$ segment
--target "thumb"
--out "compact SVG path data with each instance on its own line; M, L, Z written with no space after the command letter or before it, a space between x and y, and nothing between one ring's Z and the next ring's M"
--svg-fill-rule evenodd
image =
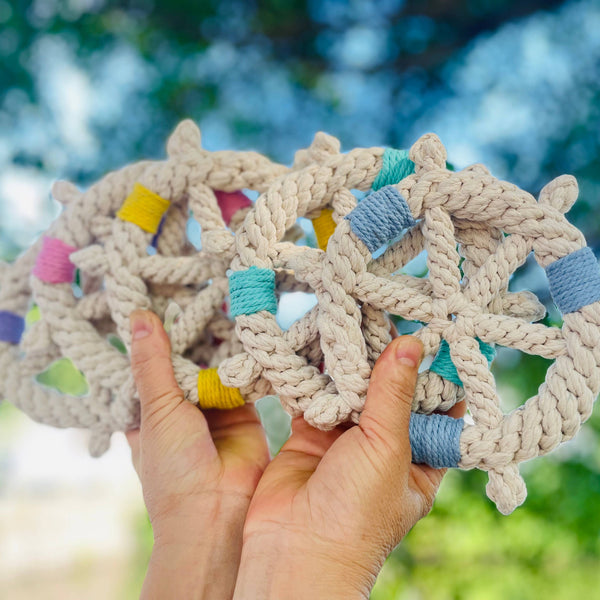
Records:
M170 342L159 318L151 311L137 310L130 315L130 322L132 334L131 351L131 367L140 399L142 428L146 424L154 426L164 419L180 404L185 401L183 394L175 379L171 358L171 351Z
M372 372L364 408L359 421L359 425L363 432L377 444L382 444L403 456L411 456L409 436L409 425L412 403L418 372L418 367L423 357L423 345L417 337L405 335L394 339L386 348L376 362Z

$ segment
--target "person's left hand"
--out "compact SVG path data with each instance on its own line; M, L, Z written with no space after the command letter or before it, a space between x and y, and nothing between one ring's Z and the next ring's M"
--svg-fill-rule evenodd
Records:
M131 316L132 335L131 364L141 403L141 429L127 432L126 436L132 450L132 460L142 484L144 498L153 529L155 542L142 596L146 598L180 597L191 598L202 597L221 598L232 597L241 551L243 525L251 497L270 458L266 438L255 408L248 404L232 410L207 410L203 412L186 400L174 377L169 340L158 317L149 311L135 311Z

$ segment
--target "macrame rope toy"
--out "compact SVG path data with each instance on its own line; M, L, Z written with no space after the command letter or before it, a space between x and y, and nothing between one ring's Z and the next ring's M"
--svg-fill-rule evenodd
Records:
M290 415L301 415L317 428L330 429L343 421L359 422L373 365L391 339L390 315L423 323L416 333L434 362L418 376L409 433L414 461L438 467L480 468L489 472L488 495L505 514L523 502L526 494L517 463L546 453L574 435L589 416L600 385L600 276L596 261L581 234L563 216L578 196L575 179L562 175L542 189L539 201L515 186L492 177L482 164L455 171L446 161L446 151L435 134L424 135L409 151L377 148L355 149L342 155L337 139L319 132L309 148L297 151L292 167L280 166L253 152L208 152L200 147L200 133L193 123L185 120L168 140L166 161L140 162L108 175L84 193L61 181L52 191L66 208L41 239L11 265L0 265L0 393L37 420L59 427L83 427L93 431L89 450L97 456L107 449L111 432L126 430L139 424L139 408L127 355L130 345L129 316L135 308L151 308L163 319L171 341L175 376L187 399L203 408L233 408L275 392ZM504 416L489 367L497 344L554 360L537 395ZM547 273L553 298L564 316L562 329L536 323L546 312L533 293L508 291L509 278L531 252ZM77 396L58 393L36 382L36 375L57 361L67 358L85 375L88 392ZM277 322L278 297L288 291L313 292L318 304L284 331ZM427 276L414 278L402 269L421 252L427 252ZM303 233L297 222L302 216L312 220L318 249L297 243ZM464 398L473 423L440 415ZM195 249L186 236L189 212L201 227L201 250ZM35 305L40 319L25 327L24 318ZM246 188L261 194L253 204L243 192ZM359 203L354 190L368 193Z
M112 343L116 337L126 351L130 346L128 315L136 308L150 308L164 318L167 307L175 305L179 314L169 331L176 375L189 400L206 407L240 405L240 392L221 385L217 378L202 374L205 367L214 369L220 360L243 349L235 336L234 327L223 308L227 292L227 258L233 249L234 232L252 204L240 190L245 188L260 191L289 169L254 153L210 152L200 149L200 133L190 121L182 123L169 140L167 161L139 163L108 175L83 194L69 183L59 182L52 192L66 207L43 238L11 265L2 265L0 281L0 397L10 399L34 419L59 427L81 427L91 429L90 451L97 456L107 449L111 432L127 430L139 423L139 408L127 357ZM37 383L35 376L66 357L85 375L89 391L82 396L62 395ZM202 248L198 253L185 235L189 210L202 227ZM272 391L263 383L244 389L244 397L251 401ZM23 332L25 314L35 305L41 316ZM76 295L73 288L76 268L82 287Z
M301 325L282 332L270 311L236 315L236 330L246 352L223 361L218 372L226 385L266 376L292 416L301 414L315 426L327 429L347 419L359 421L374 357L389 340L388 313L426 324L415 333L424 343L426 354L437 355L432 368L420 375L413 409L424 414L447 409L460 399L465 400L474 423L454 422L443 428L439 417L417 418L411 424L413 454L419 460L440 466L483 469L489 472L488 494L502 512L508 513L525 500L525 486L518 472L518 463L549 452L562 441L572 438L589 415L599 387L600 297L597 292L597 263L585 248L585 239L563 216L578 195L575 179L564 175L542 189L539 202L513 185L496 179L480 164L456 173L447 167L445 150L435 135L423 136L408 154L413 166L402 171L403 179L394 184L394 174L380 175L389 154L378 149L350 151L290 173L261 196L237 235L233 270L286 268L313 290L319 302L303 323L316 314L316 328L325 364L325 373L298 350ZM503 415L488 362L496 344L555 360L536 396L508 415ZM279 241L285 225L346 190L368 190L376 179L383 184L340 221L325 250L294 251ZM565 314L562 329L536 323L546 312L538 300L528 292L508 293L508 279L532 251L540 266L546 267L558 306ZM555 290L569 268L574 260L576 275L567 279L567 290L578 280L584 288L573 306L565 306ZM424 278L411 277L398 271L425 248L429 275ZM375 260L371 254L389 242L390 246ZM456 375L449 377L448 358ZM451 431L440 439L435 431Z

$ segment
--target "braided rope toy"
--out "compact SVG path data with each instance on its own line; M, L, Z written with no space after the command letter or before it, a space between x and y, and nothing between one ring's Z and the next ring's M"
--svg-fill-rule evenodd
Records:
M478 468L489 472L488 495L505 515L523 502L527 493L517 463L547 453L574 436L590 414L600 386L600 270L581 233L563 217L578 195L575 178L564 175L546 185L537 200L512 184L496 179L480 164L456 172L448 167L445 149L433 133L421 137L408 152L380 148L356 149L341 155L338 140L319 132L309 148L298 151L291 167L276 164L253 152L208 152L200 148L200 133L194 124L185 120L169 138L166 161L139 163L108 175L83 194L63 181L52 192L67 207L40 241L0 272L0 393L36 420L60 427L91 428L90 451L97 456L107 449L111 432L136 427L140 411L127 359L109 340L115 335L130 349L129 315L135 308L152 308L168 325L176 377L187 399L203 408L229 408L276 393L287 411L324 430L360 417L373 364L391 339L390 314L423 323L417 334L434 363L419 375L410 426L413 461L440 467ZM505 416L489 368L496 344L554 360L537 395ZM547 274L552 295L564 318L562 328L536 323L546 310L531 292L508 292L509 277L532 252ZM60 357L68 357L84 374L90 389L82 397L60 395L36 383L34 375ZM278 294L288 291L313 292L317 305L284 331L276 321ZM312 219L319 248L298 245L300 216ZM196 251L185 235L188 210L202 226L202 250ZM401 269L425 249L427 253L427 277L412 277ZM440 414L464 398L473 423ZM41 319L25 329L24 317L34 301ZM254 189L261 194L253 205L240 190ZM81 293L72 292L75 267L79 273ZM360 203L352 190L371 191Z

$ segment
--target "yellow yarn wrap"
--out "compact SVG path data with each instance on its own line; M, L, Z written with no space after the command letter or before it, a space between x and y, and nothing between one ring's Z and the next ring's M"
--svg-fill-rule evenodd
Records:
M136 182L132 192L126 199L117 214L120 219L133 223L148 233L156 234L161 220L164 214L168 209L170 205L170 201L163 198L140 184Z
M336 227L336 224L332 216L334 209L324 208L318 218L312 219L313 226L317 240L318 245L321 250L326 250L329 239L334 232Z
M238 388L225 387L221 382L216 368L200 370L197 383L200 409L232 409L246 404Z

